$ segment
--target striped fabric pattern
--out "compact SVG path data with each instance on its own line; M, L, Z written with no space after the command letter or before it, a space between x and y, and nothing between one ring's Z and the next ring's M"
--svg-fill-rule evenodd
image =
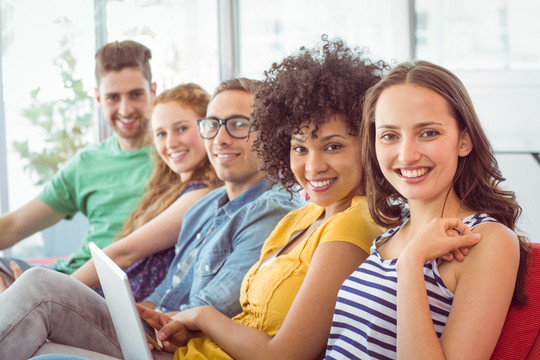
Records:
M379 359L384 360L397 358L396 347L397 328L396 324L397 284L396 264L398 259L386 260L382 259L377 250L376 245L381 239L385 240L398 231L401 226L388 231L377 238L371 246L370 255L362 265L344 281L339 292L327 347L326 359ZM436 333L440 337L443 331L452 305L453 295L446 287L440 277L437 265L437 259L425 264L423 269L432 319ZM462 220L471 228L486 222L496 222L495 219L485 214L474 214Z

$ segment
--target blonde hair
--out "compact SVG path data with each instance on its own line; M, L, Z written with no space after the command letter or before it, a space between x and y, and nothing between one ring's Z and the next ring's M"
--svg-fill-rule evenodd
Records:
M206 155L193 171L188 181L181 181L180 176L170 169L157 153L154 146L152 146L150 155L154 163L154 170L148 180L145 192L138 206L130 215L115 241L126 236L158 215L173 203L181 192L185 190L193 181L201 181L209 187L213 187L220 184L215 172ZM198 116L202 117L206 116L206 109L210 98L209 94L198 85L189 82L164 91L152 100L152 110L160 103L178 102L193 109Z

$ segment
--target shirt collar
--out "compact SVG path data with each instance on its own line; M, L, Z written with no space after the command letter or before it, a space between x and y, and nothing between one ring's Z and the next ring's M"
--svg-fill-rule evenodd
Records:
M218 201L218 208L225 207L225 205L229 211L235 212L248 203L258 198L262 194L271 188L270 184L266 178L263 178L247 190L242 193L230 202L228 196L225 190L221 197Z

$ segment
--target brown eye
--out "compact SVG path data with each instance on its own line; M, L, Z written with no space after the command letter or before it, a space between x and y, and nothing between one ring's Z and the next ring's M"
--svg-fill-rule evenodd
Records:
M343 147L339 144L331 144L326 147L326 150L330 151L334 151L342 148Z
M434 130L429 130L424 132L420 135L423 137L433 137L439 135L439 132Z
M389 141L397 139L397 136L393 134L383 134L382 136L381 134L381 139L384 140Z

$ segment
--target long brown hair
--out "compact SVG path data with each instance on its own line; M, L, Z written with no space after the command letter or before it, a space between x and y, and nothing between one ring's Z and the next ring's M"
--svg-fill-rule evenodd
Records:
M219 183L214 170L206 155L194 170L190 178L186 181L181 181L180 175L171 170L167 165L159 156L152 145L150 155L154 163L154 169L147 183L145 192L138 206L130 215L116 240L126 236L155 217L168 207L176 200L178 196L188 185L194 181L201 181L210 187L215 186ZM203 117L206 115L206 110L209 100L209 94L198 85L191 83L179 85L173 88L164 91L152 100L152 110L157 104L172 102L178 102L185 106L190 107L198 116Z
M469 155L459 158L456 172L453 181L453 187L461 203L474 211L487 213L512 230L517 231L516 223L522 211L513 192L504 190L498 186L504 179L500 171L491 146L483 130L465 86L455 75L446 69L425 61L417 62L400 64L389 72L380 82L368 91L364 105L364 121L362 131L362 153L370 213L375 221L382 226L391 227L399 225L408 214L405 207L407 200L396 191L383 175L378 163L375 150L375 111L378 100L383 91L394 85L403 84L414 84L434 91L446 100L460 130L465 130L469 133L473 147ZM523 293L523 277L526 270L526 262L529 245L526 237L518 235L520 246L520 262L514 295L514 300L521 304L525 303L525 297Z

